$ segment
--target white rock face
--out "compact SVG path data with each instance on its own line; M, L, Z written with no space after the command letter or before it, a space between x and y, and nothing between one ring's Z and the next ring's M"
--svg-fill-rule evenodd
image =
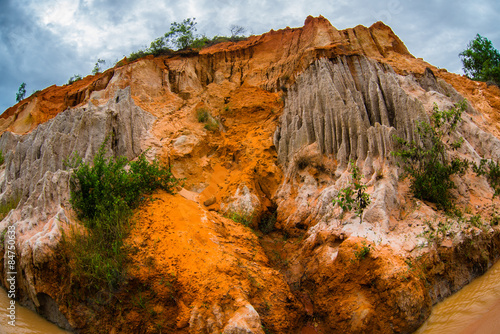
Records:
M156 118L135 105L130 95L130 88L117 91L113 99L103 106L95 106L90 103L84 107L66 110L26 135L16 135L6 132L0 138L0 148L6 157L4 170L0 175L0 202L4 202L17 194L21 196L18 207L0 222L0 234L10 226L15 226L16 234L17 272L24 274L19 276L18 287L25 302L33 305L37 308L44 308L37 297L39 295L38 284L43 284L38 268L51 260L59 243L64 225L72 223L68 217L70 208L70 190L69 186L70 172L63 162L74 152L78 152L87 162L91 160L107 136L109 135L108 146L114 154L132 159L138 156L145 148L143 143L152 136L148 133ZM4 266L0 270L0 278L6 286L7 253L4 252ZM44 294L44 301L51 304L51 296ZM1 247L4 251L7 240L2 239ZM60 325L67 328L68 324L58 320ZM53 319L61 319L60 315L54 315Z
M393 147L392 135L397 134L410 140L414 139L414 128L415 120L427 120L422 103L405 93L399 84L398 77L392 70L362 56L337 58L333 60L319 59L308 68L297 80L295 85L289 90L280 127L276 132L274 142L277 149L279 162L285 165L290 162L297 151L304 146L317 143L322 154L333 156L343 167L351 160L363 161L369 156L387 156Z
M262 329L262 324L260 320L260 316L252 305L246 304L237 310L224 328L223 333L226 334L264 334L264 331Z
M221 210L228 214L235 213L243 217L248 218L252 217L258 213L262 206L258 197L258 196L253 193L249 189L246 184L241 184L236 191L233 197L229 199L227 204L222 203Z

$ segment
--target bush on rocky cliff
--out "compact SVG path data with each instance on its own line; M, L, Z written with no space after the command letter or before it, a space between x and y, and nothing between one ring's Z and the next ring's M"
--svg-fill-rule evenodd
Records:
M475 80L492 82L500 86L500 52L494 48L491 41L484 37L478 34L475 39L469 42L467 49L459 54L463 64L463 69L467 76Z
M84 233L74 232L70 242L70 248L74 258L70 265L72 272L85 286L98 287L105 285L112 287L120 280L125 255L122 250L123 240L128 231L129 221L133 208L137 207L145 198L144 194L150 193L157 189L162 189L168 192L172 192L179 181L172 176L169 168L156 160L150 163L142 153L137 160L129 163L125 157L105 158L107 139L101 146L93 160L93 164L83 162L79 154L74 154L68 165L74 168L71 181L71 195L70 202L78 217L87 229Z
M246 39L246 37L242 35L245 29L239 26L231 26L231 36L214 36L213 38L209 38L204 35L196 34L197 29L196 27L197 23L195 18L187 18L181 23L173 22L171 25L170 30L162 36L150 43L150 47L143 50L139 50L130 54L127 60L131 61L150 55L159 56L172 54L176 50L181 50L190 48L194 49L198 49L229 41L234 42Z
M400 149L391 153L400 159L405 173L403 177L410 176L410 187L414 197L437 204L438 208L448 210L454 208L450 190L456 186L451 179L452 174L464 174L469 165L468 161L450 157L447 151L459 149L463 141L462 137L454 138L454 131L461 121L461 113L467 109L467 103L465 100L446 111L442 111L434 104L434 112L431 118L431 122L421 122L417 124L417 140L409 141L399 137L394 137Z
M333 201L334 204L338 204L342 209L342 215L354 209L356 213L360 218L360 224L363 220L363 213L370 203L371 202L370 197L365 191L367 186L361 182L362 176L360 172L358 167L356 165L354 160L350 162L351 179L351 183L346 187L340 190L338 194Z

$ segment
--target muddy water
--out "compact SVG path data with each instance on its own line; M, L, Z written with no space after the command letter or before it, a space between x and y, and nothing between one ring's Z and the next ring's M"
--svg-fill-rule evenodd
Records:
M459 334L495 334L500 333L500 260L484 275L476 279L457 293L444 300L433 308L431 316L427 321L415 334L444 334L448 333Z
M7 295L6 291L2 288L0 288L0 333L5 334L68 334L69 332L61 329L55 325L49 322L37 314L23 307L16 303L15 308L15 326L9 325L8 308L10 304L10 300Z

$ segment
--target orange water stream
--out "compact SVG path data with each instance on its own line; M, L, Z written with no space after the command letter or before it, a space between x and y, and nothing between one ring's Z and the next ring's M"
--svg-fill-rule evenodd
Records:
M0 333L5 334L68 334L69 332L61 329L55 325L49 322L34 312L21 306L16 301L15 308L15 326L8 323L12 320L9 318L10 312L7 308L10 306L10 300L7 295L6 291L2 288L0 288Z
M500 333L500 260L486 273L482 276L476 279L457 293L444 300L433 308L431 316L427 321L415 334L444 334L448 333L459 334L496 334Z

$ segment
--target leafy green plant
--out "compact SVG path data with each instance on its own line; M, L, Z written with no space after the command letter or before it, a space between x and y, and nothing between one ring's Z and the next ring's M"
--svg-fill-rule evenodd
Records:
M461 121L461 114L468 107L465 100L446 111L440 111L435 103L434 112L431 117L431 123L421 122L417 124L417 140L411 141L395 136L394 138L400 148L390 153L401 159L404 171L403 178L410 177L410 188L416 198L436 203L438 207L448 211L454 206L449 191L456 186L451 179L451 175L465 173L469 165L468 161L456 158L451 160L446 150L455 150L461 146L463 138L451 141L453 132Z
M16 102L19 102L25 98L26 92L26 84L24 81L20 86L18 90L18 93L16 93Z
M95 75L102 72L102 67L105 63L105 60L99 59L98 59L92 71L92 74Z
M221 36L216 36L209 38L204 35L200 35L196 34L197 29L196 27L197 23L195 18L186 18L181 23L175 22L171 23L170 30L162 36L151 42L149 48L131 53L127 59L131 61L150 55L158 56L161 55L170 55L176 50L182 50L190 48L198 49L224 42L234 42L246 39L247 38L241 34L244 32L244 28L237 26L231 26L231 37Z
M361 182L362 175L361 175L359 170L354 161L350 162L351 179L351 183L346 187L341 189L336 197L332 202L339 204L343 211L342 214L343 214L354 209L356 213L360 218L360 223L362 223L363 215L364 210L367 208L371 201L369 194L365 192L367 186Z
M361 260L365 258L370 253L372 245L370 244L367 245L363 240L362 245L363 245L361 248L354 251L354 254L357 260Z
M204 126L205 129L209 131L215 131L219 129L219 124L216 120L212 119L210 119Z
M475 80L484 81L491 81L497 84L500 84L500 52L494 48L491 41L481 35L477 34L475 39L469 42L467 49L459 54L463 64L463 69L467 76Z
M184 49L191 46L191 47L198 42L199 38L195 33L197 29L196 26L196 18L188 18L184 19L182 23L175 22L171 23L170 31L165 34L164 37L166 41L178 49Z
M494 197L500 195L500 163L492 160L481 159L480 164L478 165L473 164L473 170L478 176L485 175L490 185L494 191Z
M162 189L168 192L172 192L179 181L172 176L169 168L156 160L151 163L147 161L144 153L139 156L137 160L129 163L125 157L105 158L107 138L102 144L93 160L93 164L83 162L81 158L76 152L67 164L74 168L70 182L71 190L70 203L86 229L73 231L71 238L65 239L74 258L71 268L75 276L84 282L85 286L96 288L106 286L112 288L118 283L121 277L122 269L126 256L123 251L123 239L127 235L130 224L129 219L133 210L146 198L142 195L158 189ZM129 169L124 168L128 165Z
M74 75L69 79L67 84L69 85L80 80L82 80L82 79L81 75L77 74Z

